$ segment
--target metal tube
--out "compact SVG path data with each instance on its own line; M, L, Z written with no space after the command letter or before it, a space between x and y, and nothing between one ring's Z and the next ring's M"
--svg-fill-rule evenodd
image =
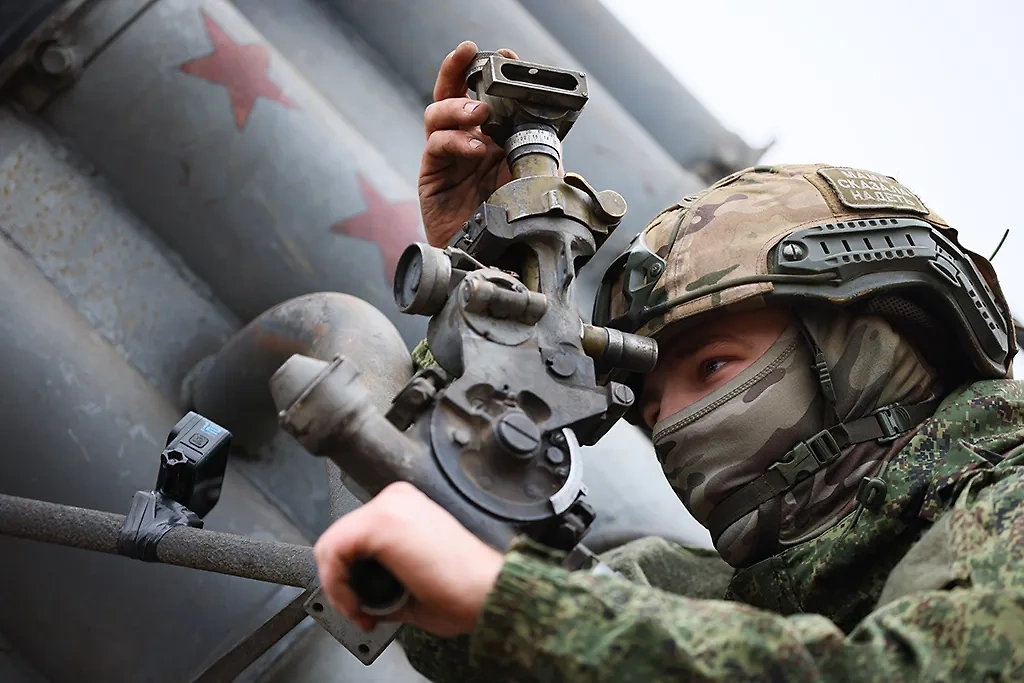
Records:
M657 365L658 347L655 341L647 337L622 332L614 329L594 326L585 324L583 327L582 344L585 353L609 369L618 368L639 373L648 373Z
M195 286L195 276L182 268L180 261L167 253L143 224L112 197L108 186L88 171L84 162L36 123L2 105L0 112L0 213L0 232L12 241L96 329L111 344L163 395L176 397L184 374L200 359L218 350L240 326L237 320Z
M183 526L170 529L157 545L158 562L278 584L305 588L318 576L311 547L287 544ZM117 555L117 537L125 519L123 515L0 494L0 534Z
M160 236L239 318L246 322L279 302L308 292L329 290L353 293L391 316L410 347L424 337L425 319L399 315L391 291L393 269L404 247L423 238L415 190L226 0L156 0L136 14L114 12L106 3L91 3L65 29L69 41L94 48L74 85L45 103L26 102L55 129L71 141L118 190L135 213ZM27 102L28 91L12 93Z
M505 550L515 533L509 525L475 507L453 486L430 453L422 433L415 439L400 431L368 401L366 390L358 379L360 373L354 363L341 359L330 363L295 355L275 375L270 384L275 404L282 413L282 426L311 452L330 458L349 477L368 493L374 496L394 481L410 482L444 508L469 530L493 547ZM413 429L430 430L429 425L422 423Z
M164 437L182 414L159 395L10 243L0 237L0 431L9 457L0 458L0 493L88 508L127 512L134 492L154 486ZM48 679L92 682L141 679L159 683L183 680L220 647L225 634L235 629L256 628L260 608L278 597L280 586L216 574L122 560L111 555L0 536L0 631L9 637L13 647ZM208 529L297 544L308 543L229 461L221 501L205 520ZM176 650L163 647L187 633L189 647ZM54 641L64 643L60 657L51 656Z
M411 377L413 370L411 357L396 329L384 315L370 304L348 295L328 292L311 294L286 301L261 314L230 340L216 355L205 360L194 369L185 385L186 401L198 411L232 431L238 445L253 451L271 438L277 430L277 413L268 385L271 376L295 353L327 361L339 352L355 360L371 380L369 387L374 406L382 412L386 410L392 398Z
M471 37L483 51L509 47L527 61L581 70L582 66L516 0L448 0L442 3L436 1L380 0L366 1L328 0L329 4L413 87L425 103L430 101L438 68L446 55L462 41ZM703 187L702 181L684 169L631 117L596 78L588 78L590 101L566 138L564 156L566 170L580 172L598 189L616 189L625 199L630 209L624 220L581 273L577 295L583 315L589 319L592 299L604 270L646 224L663 209Z
M235 0L234 4L261 33L331 104L348 122L380 152L411 186L416 185L425 144L423 104L412 89L383 64L379 56L347 23L340 21L318 0Z
M521 4L577 58L590 75L599 80L627 111L661 144L677 162L710 183L732 172L755 164L763 151L752 148L737 135L726 129L643 44L636 36L627 29L603 3L592 0L518 0Z

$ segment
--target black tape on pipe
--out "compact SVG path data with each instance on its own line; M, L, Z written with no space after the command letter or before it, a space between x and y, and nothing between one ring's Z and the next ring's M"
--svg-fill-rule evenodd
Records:
M159 562L284 585L306 588L317 578L317 572L312 548L181 526L170 529L159 542L156 555ZM0 534L118 555L118 536L126 518L122 515L0 494Z

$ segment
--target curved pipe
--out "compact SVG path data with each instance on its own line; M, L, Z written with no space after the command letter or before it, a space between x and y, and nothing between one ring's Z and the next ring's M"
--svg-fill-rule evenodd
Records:
M270 440L277 428L277 413L269 388L270 377L293 355L297 354L328 361L340 353L353 360L373 382L367 389L375 406L382 411L386 410L393 396L411 377L413 369L412 359L399 333L383 313L361 299L342 293L322 292L298 297L277 305L257 317L237 334L216 354L200 362L186 377L183 392L186 405L233 431L236 444L249 452Z

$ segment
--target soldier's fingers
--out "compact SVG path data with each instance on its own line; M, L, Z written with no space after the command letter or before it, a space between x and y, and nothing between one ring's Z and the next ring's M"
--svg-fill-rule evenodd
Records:
M362 557L372 557L378 550L375 542L373 517L374 509L364 506L353 511L337 521L323 533L314 546L313 552L316 560L321 585L333 607L352 620L361 614L358 598L348 584L351 567L356 560Z
M424 124L427 137L437 130L460 129L469 129L479 125L486 120L488 109L487 104L467 98L450 98L429 104L424 111Z
M503 48L496 51L499 54L505 57L510 59L514 59L518 60L519 58L515 52L510 49Z
M437 101L453 97L463 97L467 90L465 82L465 73L478 50L476 44L471 41L464 41L444 59L438 73L432 98Z
M439 160L451 160L455 158L477 158L486 153L486 144L466 131L446 130L439 130L429 136L425 149L425 154Z

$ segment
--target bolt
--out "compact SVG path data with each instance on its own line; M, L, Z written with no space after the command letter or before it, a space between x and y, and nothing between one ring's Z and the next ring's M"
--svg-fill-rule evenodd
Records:
M550 439L551 443L557 446L564 446L566 443L566 437L561 431L553 433Z
M53 76L62 76L68 74L75 66L75 55L73 50L66 46L55 43L50 43L42 48L38 55L38 62L39 66L44 73Z
M565 456L563 452L559 448L553 447L549 447L545 453L546 458L550 464L557 466L562 464L564 462Z
M468 431L464 429L459 428L452 430L451 437L454 443L461 447L465 447L471 441L471 437Z
M784 245L782 253L785 260L790 261L795 261L804 258L805 254L805 250L801 245L794 243L789 243Z
M623 384L616 384L612 389L613 398L621 405L631 405L634 401L634 395L631 389L627 386Z
M564 479L568 476L569 472L569 468L564 466L556 469L555 474Z
M656 262L650 267L649 272L652 277L656 277L660 275L663 271L663 267L661 263Z
M535 422L524 413L519 411L510 411L501 417L496 426L495 432L498 443L507 452L517 458L526 460L532 457L540 442L540 431Z
M558 350L546 361L551 372L557 376L563 378L569 378L575 373L575 364L567 352Z

